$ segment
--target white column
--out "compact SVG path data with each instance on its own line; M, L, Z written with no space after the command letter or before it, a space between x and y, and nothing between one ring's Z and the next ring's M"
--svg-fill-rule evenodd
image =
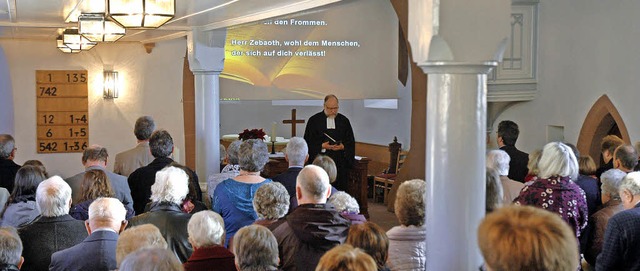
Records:
M220 162L219 164L220 151L219 147L220 143L220 107L219 98L220 94L219 77L219 72L204 72L194 71L195 87L195 103L196 165L196 169L200 182L205 183L210 174L220 172Z
M497 63L493 62L479 64L451 63L440 62L421 66L428 75L426 134L426 172L427 194L426 200L427 254L427 270L476 270L482 264L482 258L477 245L477 227L485 212L485 179L486 101L486 73Z
M220 94L219 76L224 66L224 46L226 35L226 29L211 31L193 31L187 35L187 44L189 64L191 70L194 74L195 84L195 116L196 158L196 173L198 174L200 183L204 184L210 174L220 172L220 153L219 149L220 141L220 104L219 100Z

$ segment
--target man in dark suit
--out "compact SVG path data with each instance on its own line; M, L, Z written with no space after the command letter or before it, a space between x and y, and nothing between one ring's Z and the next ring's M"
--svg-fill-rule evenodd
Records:
M523 182L528 172L527 166L529 159L528 154L517 149L515 145L519 135L519 130L518 126L514 121L507 120L499 122L497 134L497 143L500 149L506 152L510 155L509 171L508 178L516 181Z
M289 166L288 170L272 178L273 181L283 184L290 196L290 200L289 213L297 206L296 193L295 191L297 174L301 171L308 159L308 147L306 141L300 137L292 137L287 144L285 151L285 159L288 162Z
M128 181L133 201L134 210L137 215L141 214L145 212L145 206L150 202L151 190L151 186L155 183L156 177L156 173L170 164L174 162L171 156L173 152L174 148L172 137L166 130L161 129L154 132L151 136L149 142L151 152L155 159L148 165L140 168L136 170L129 176ZM194 185L196 192L200 197L195 200L201 200L201 191L199 185ZM196 184L198 182L198 178L195 172L191 171L191 176L193 176Z
M615 215L609 219L605 232L602 251L597 258L596 266L596 270L640 270L640 245L640 205L640 172L633 172L626 175L623 179L619 189L623 206L625 210Z
M83 151L82 163L85 168L85 172L84 171L64 180L68 183L72 190L72 204L80 203L82 195L82 183L86 171L97 169L104 171L108 177L115 193L115 197L121 201L122 203L130 208L133 208L133 201L128 183L126 177L114 173L110 171L106 170L108 159L108 153L106 148L98 145L93 145Z
M25 270L48 270L51 259L51 255L55 252L71 247L81 242L88 235L83 222L76 220L68 214L71 204L71 189L67 183L59 176L54 176L39 183L36 193L36 200L41 212L41 217L37 219L32 223L20 229L19 234L24 246L23 252L23 256L25 260L22 269Z
M53 253L49 270L112 270L116 269L116 246L119 234L125 229L127 222L125 219L126 210L120 201L114 198L98 198L89 206L89 218L85 223L86 228L89 235L84 241L72 247Z
M355 141L353 131L348 118L338 112L339 106L339 102L336 96L331 94L324 97L324 110L310 117L305 129L304 138L307 142L309 150L309 158L312 162L318 154L323 154L332 158L337 167L337 177L334 186L339 190L346 191L348 182L348 174L354 163L355 149Z
M17 150L14 139L11 135L7 134L0 134L0 187L6 188L10 194L13 190L14 182L16 173L21 166L17 164L13 161Z

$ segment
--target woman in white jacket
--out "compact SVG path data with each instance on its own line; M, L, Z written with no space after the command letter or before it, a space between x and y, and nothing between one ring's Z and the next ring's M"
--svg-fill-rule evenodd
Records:
M398 189L395 204L395 213L401 225L394 227L387 232L389 240L389 248L387 265L392 271L403 270L425 270L426 266L426 228L424 224L425 218L425 202L424 197L426 190L426 185L425 181L418 179L403 182Z

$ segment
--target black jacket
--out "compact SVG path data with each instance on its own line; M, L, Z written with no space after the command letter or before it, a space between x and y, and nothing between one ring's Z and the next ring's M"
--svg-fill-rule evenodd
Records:
M279 255L281 260L281 268L286 271L293 270L314 270L323 254L335 246L343 243L346 239L350 224L349 220L343 217L332 207L322 204L304 204L299 206L290 214L285 218L286 222L279 225L273 232L278 242Z
M527 166L529 159L528 154L519 150L514 146L506 145L500 148L500 149L506 152L510 156L509 171L508 178L523 183L526 176L528 172L528 166Z
M17 172L21 166L17 164L12 160L6 159L0 159L0 187L3 187L7 189L9 193L12 193L14 185L15 177Z
M152 224L158 227L162 235L165 239L169 248L183 263L186 262L191 255L193 251L192 245L188 242L188 237L187 226L192 214L189 214L182 212L180 206L176 204L166 202L152 203L150 211L137 216L132 219L127 227L131 227L144 224Z

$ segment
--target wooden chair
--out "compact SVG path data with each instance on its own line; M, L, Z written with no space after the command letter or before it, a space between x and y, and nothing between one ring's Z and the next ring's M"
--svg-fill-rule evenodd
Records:
M408 155L408 151L399 151L395 166L396 172L394 173L386 173L384 172L374 177L374 201L378 201L380 195L382 195L382 202L387 203L387 198L388 194L392 187L397 175L398 175L404 163L406 158ZM381 193L377 192L381 190Z

